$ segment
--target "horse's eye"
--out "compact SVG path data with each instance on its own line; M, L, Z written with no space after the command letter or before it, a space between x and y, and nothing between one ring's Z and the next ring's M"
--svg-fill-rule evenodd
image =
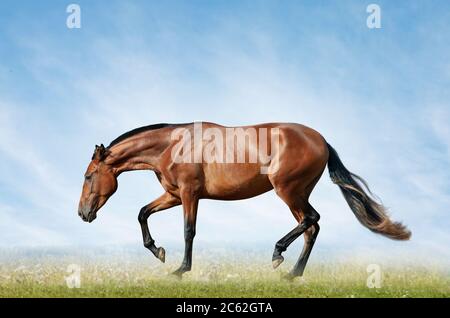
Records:
M93 178L92 177L91 175L87 175L86 177L85 175L85 180L88 181L89 181Z

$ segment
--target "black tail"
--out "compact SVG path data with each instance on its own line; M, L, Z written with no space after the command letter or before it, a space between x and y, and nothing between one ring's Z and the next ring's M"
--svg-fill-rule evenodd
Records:
M360 177L350 172L343 164L334 148L327 144L329 152L328 167L332 181L339 186L345 198L351 209L360 223L372 231L380 234L392 239L399 240L408 240L412 233L402 224L390 220L386 212L386 208L381 204L376 202L369 194L372 194L366 182ZM367 193L363 188L367 189Z

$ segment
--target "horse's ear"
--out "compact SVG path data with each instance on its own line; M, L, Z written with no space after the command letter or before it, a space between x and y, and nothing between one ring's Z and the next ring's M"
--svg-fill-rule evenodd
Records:
M102 143L100 146L100 159L101 161L105 159L110 153L110 150L106 148L105 147Z
M96 145L95 148L95 150L93 155L92 160L96 159L100 161L104 160L109 154L110 152L102 143L100 146Z

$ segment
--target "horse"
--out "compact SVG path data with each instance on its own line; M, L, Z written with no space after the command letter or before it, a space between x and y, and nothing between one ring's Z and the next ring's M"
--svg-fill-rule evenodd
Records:
M153 170L164 190L162 195L141 209L138 218L142 233L144 246L164 263L166 253L164 247L157 247L148 227L148 219L152 214L183 205L185 250L182 265L172 273L181 278L184 273L191 270L193 243L196 232L196 222L199 199L226 200L239 200L251 198L273 190L288 207L296 221L296 226L276 243L272 258L273 268L277 268L284 260L282 253L300 236L304 235L304 246L297 261L287 277L291 279L302 276L320 229L319 224L320 215L309 202L310 195L327 165L332 182L336 184L359 222L371 231L395 240L408 240L412 233L401 223L391 221L384 207L371 192L365 180L351 172L344 166L336 151L321 134L309 127L295 123L269 123L250 126L228 127L208 122L179 124L159 124L142 127L129 131L112 141L109 146L97 145L86 171L78 211L82 220L90 223L97 217L97 213L118 188L118 176L124 172L138 170ZM202 149L208 148L214 160L202 160ZM209 132L209 139L201 136L193 141L187 137L198 135L198 125L202 133ZM217 141L231 132L231 137L226 137L226 143ZM272 154L264 157L263 152ZM277 132L269 135L266 131ZM219 160L225 157L232 160Z

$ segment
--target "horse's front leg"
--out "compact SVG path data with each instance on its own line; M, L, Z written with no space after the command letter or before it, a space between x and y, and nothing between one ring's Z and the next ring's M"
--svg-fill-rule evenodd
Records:
M156 212L164 210L181 204L181 200L178 198L167 192L149 204L143 207L140 211L138 218L138 220L141 226L143 238L144 246L150 250L155 256L163 262L165 262L165 250L161 247L157 248L154 243L155 242L150 233L147 221L150 215Z
M182 192L181 198L182 200L184 216L184 226L185 248L184 258L181 265L173 274L181 278L184 273L191 270L192 262L192 256L193 240L195 236L196 227L196 223L198 204L199 199L195 195L190 192Z

